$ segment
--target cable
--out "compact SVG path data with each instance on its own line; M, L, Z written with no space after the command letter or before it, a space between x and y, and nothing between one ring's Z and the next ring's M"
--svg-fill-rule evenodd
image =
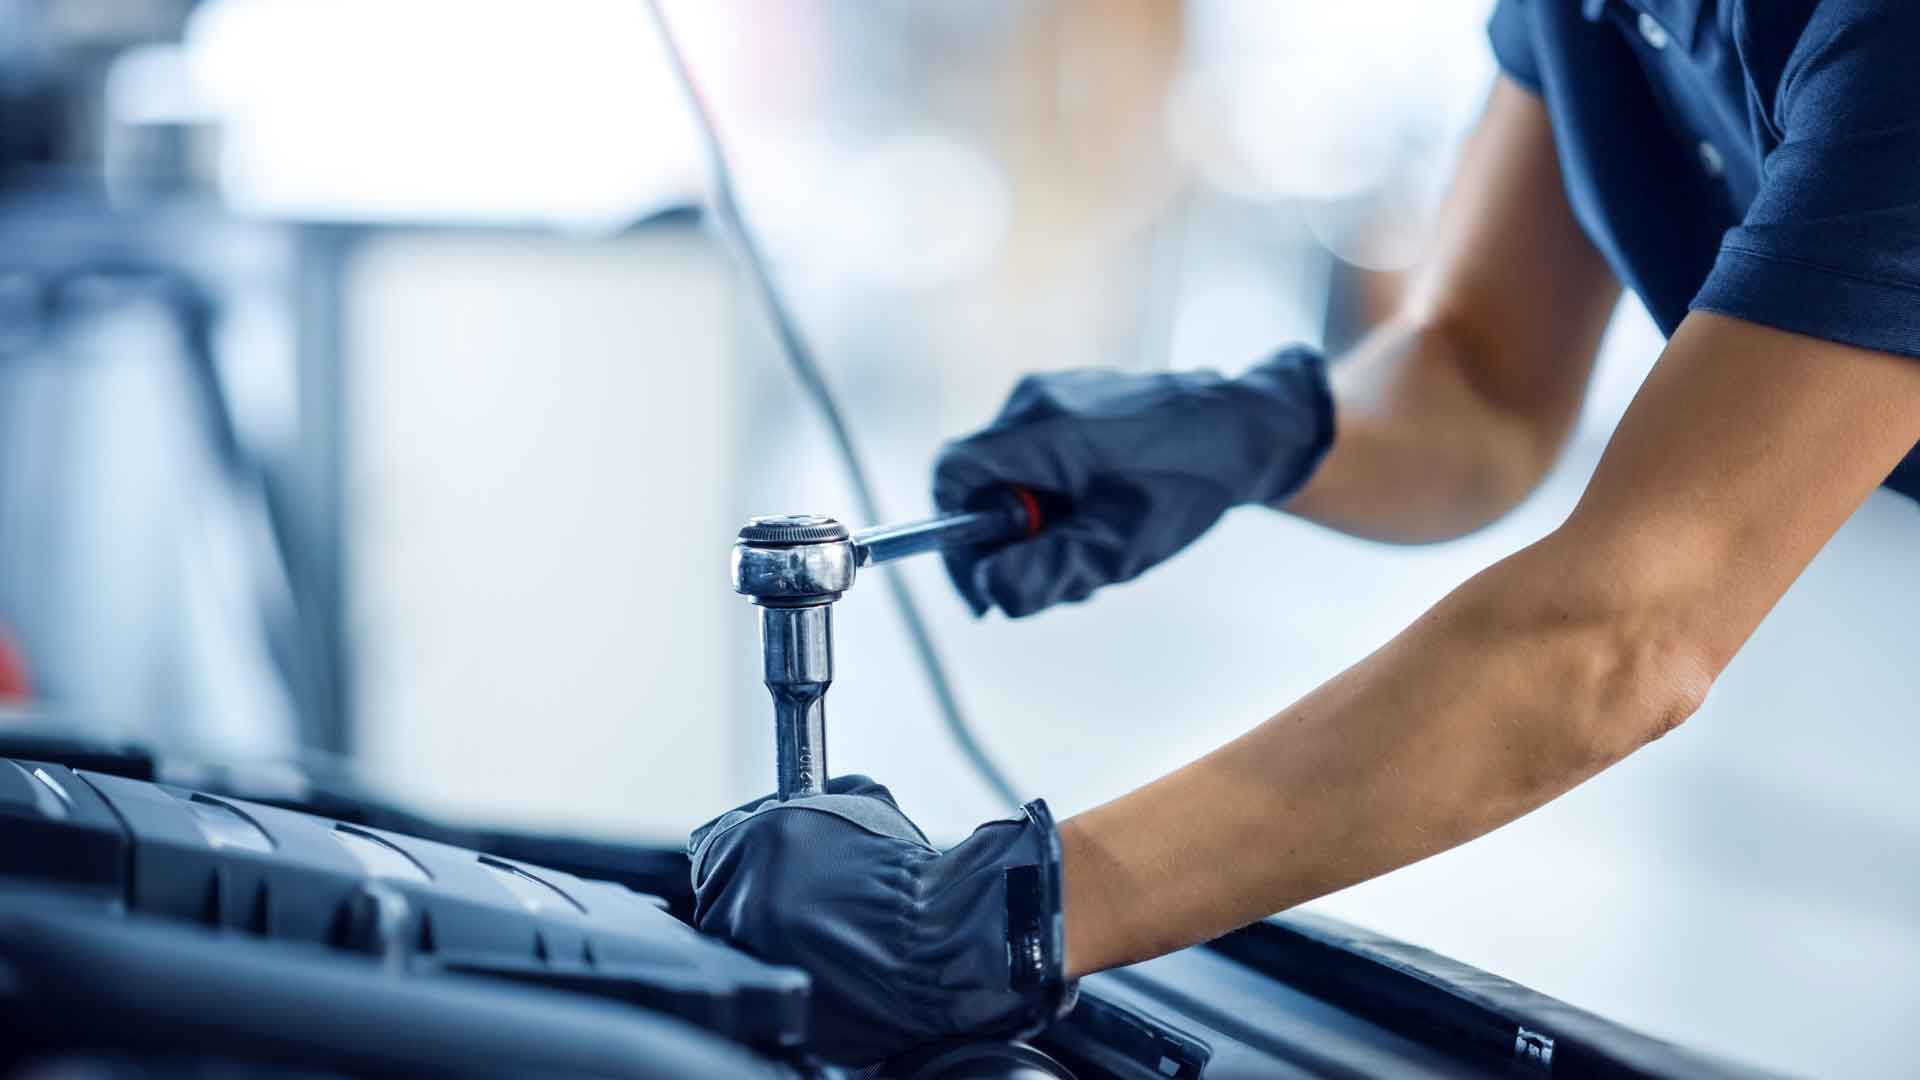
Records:
M791 369L827 427L863 516L873 525L885 521L849 427L833 393L777 287L737 201L730 168L716 127L657 0L645 0L677 82L686 96L708 160L714 218L720 232L733 242L747 270ZM993 762L975 736L961 708L929 630L902 572L895 565L882 566L892 599L949 733L982 781L1012 807L1022 802L1003 771Z

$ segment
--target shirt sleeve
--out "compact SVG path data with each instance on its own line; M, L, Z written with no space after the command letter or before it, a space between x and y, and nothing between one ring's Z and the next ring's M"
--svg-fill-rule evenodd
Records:
M1488 33L1495 59L1505 75L1537 95L1541 93L1541 78L1533 45L1532 20L1529 0L1500 0L1488 22Z
M1870 349L1920 358L1920 87L1911 53L1920 36L1920 2L1879 3L1862 1L1823 4L1807 22L1782 69L1771 118L1780 141L1763 165L1759 191L1742 224L1725 234L1716 264L1691 307Z

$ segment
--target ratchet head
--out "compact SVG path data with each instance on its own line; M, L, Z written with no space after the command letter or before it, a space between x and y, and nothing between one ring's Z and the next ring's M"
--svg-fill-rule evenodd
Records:
M824 698L833 679L831 606L852 584L857 561L848 528L832 519L808 514L755 518L739 531L730 559L734 589L760 606L764 680L775 706L777 797L784 800L824 793L827 774Z
M831 518L817 515L783 515L753 518L739 532L730 560L733 589L759 605L773 607L806 606L835 602L853 583L857 559L848 527Z
M764 681L775 705L778 798L784 800L822 793L827 778L824 698L833 679L831 605L852 586L858 567L950 546L1002 544L1040 529L1040 507L1031 494L1014 489L999 504L895 526L878 526L855 535L833 518L811 514L753 518L738 533L730 558L733 588L760 607Z

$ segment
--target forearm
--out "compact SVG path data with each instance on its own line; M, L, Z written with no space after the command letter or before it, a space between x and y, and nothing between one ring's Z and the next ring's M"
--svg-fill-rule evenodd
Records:
M1137 792L1074 818L1063 826L1069 966L1080 973L1156 956L1439 852L1480 835L1557 796L1685 717L1703 693L1711 674L1679 662L1686 654L1652 625L1636 625L1598 571L1589 587L1571 581L1552 538L1475 577L1381 650L1240 739Z
M1578 508L1556 532L1471 579L1382 649L1240 739L1144 789L1070 820L1062 829L1069 966L1082 973L1168 951L1447 849L1505 823L1568 789L1684 720L1751 633L1823 545L1920 437L1920 364L1698 311L1684 322L1623 419Z
M1533 417L1502 409L1472 383L1474 343L1440 325L1404 318L1385 323L1331 368L1336 416L1334 443L1306 486L1283 506L1289 512L1353 535L1399 543L1418 543L1453 538L1486 525L1513 507L1535 487L1558 451L1560 430Z

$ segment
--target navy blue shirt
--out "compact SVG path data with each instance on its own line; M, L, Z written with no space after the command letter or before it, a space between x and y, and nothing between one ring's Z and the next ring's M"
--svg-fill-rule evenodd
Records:
M1638 294L1664 333L1671 335L1689 310L1701 309L1824 339L1920 359L1920 0L1500 0L1488 26L1495 55L1507 76L1542 98L1549 112L1570 202L1578 220L1625 284ZM1886 482L1888 486L1920 499L1919 446Z

